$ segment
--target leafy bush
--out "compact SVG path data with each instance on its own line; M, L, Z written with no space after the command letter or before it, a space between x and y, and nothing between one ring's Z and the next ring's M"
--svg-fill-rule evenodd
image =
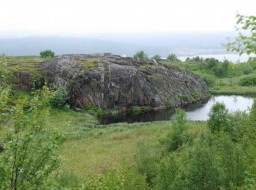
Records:
M249 114L249 118L251 122L255 127L256 125L256 100L255 98L251 109Z
M173 126L172 130L167 136L166 143L169 151L175 151L180 147L189 141L190 141L190 137L187 132L187 119L185 111L181 109L177 109L172 119Z
M198 92L194 92L190 94L192 95L192 96L195 101L196 101L200 100L201 96L202 95Z
M148 60L148 56L145 52L141 50L141 51L136 52L134 56L132 57L135 59L136 59L140 61L144 61Z
M211 87L215 85L216 79L214 76L206 74L201 74L202 79L203 79L208 86Z
M228 61L224 61L224 62L218 64L214 67L212 69L213 73L214 71L215 76L220 77L225 77L227 75L229 68L229 63Z
M164 100L164 103L166 107L170 107L172 104L172 100L168 98Z
M176 189L175 186L175 185L178 181L178 179L181 167L179 163L178 157L174 154L171 154L165 157L159 162L157 170L157 175L155 181L155 189L159 189L170 190Z
M151 58L158 62L161 61L161 56L160 55L156 55Z
M243 69L243 74L246 74L247 75L253 72L253 68L250 66L248 66Z
M230 128L230 122L228 116L228 111L223 103L221 103L217 102L217 103L213 105L209 114L209 118L207 122L209 127L212 132L218 132L224 130L224 131L228 131Z
M210 70L211 70L216 67L217 67L217 65L219 62L220 61L214 58L207 58L205 59L206 67Z
M2 123L2 126L9 129L3 140L0 144L3 144L4 150L0 155L0 189L45 189L48 183L48 179L50 175L58 166L58 159L55 150L61 142L61 138L51 130L50 133L46 128L46 121L49 110L49 99L51 95L49 90L45 87L42 90L34 92L34 96L30 99L26 98L21 98L15 101L15 103L5 114L9 115L9 119ZM2 91L0 96L2 95Z
M60 87L59 87L54 91L50 100L51 105L57 107L64 106L68 98L68 92L66 88L67 87L62 86Z
M150 184L152 184L153 180L154 179L156 175L157 165L156 165L159 159L159 154L156 153L151 145L145 142L142 142L138 144L138 151L135 158L136 162L136 166L139 173L143 175L145 175L147 183Z
M49 58L54 57L55 53L51 50L45 50L40 52L40 57L45 58L51 57Z
M83 107L83 111L84 111L99 118L103 116L105 114L103 109L102 109L99 107L98 107L91 105L86 105Z
M224 173L222 168L220 166L220 162L219 164L217 153L212 148L207 145L207 142L202 141L199 143L189 151L189 162L187 168L186 166L186 171L184 174L184 178L187 179L187 184L184 185L189 189L198 189L202 190L217 189L222 186Z
M240 79L239 81L239 85L242 86L252 86L256 85L256 75L249 75L247 76L246 76Z
M170 53L167 57L167 61L168 60L171 62L180 62L180 61L177 56L173 53L171 55Z

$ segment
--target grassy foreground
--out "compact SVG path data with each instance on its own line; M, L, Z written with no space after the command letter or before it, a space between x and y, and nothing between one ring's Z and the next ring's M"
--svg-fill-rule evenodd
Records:
M161 149L161 139L165 138L172 128L172 124L171 121L162 121L143 123L122 123L107 125L99 125L95 117L87 113L81 112L76 112L68 109L64 110L58 110L54 109L50 115L49 123L49 127L54 127L55 129L59 129L66 139L59 151L61 158L61 164L60 171L66 173L72 173L82 179L89 176L102 173L110 168L116 167L123 169L127 168L135 164L135 156L138 151L138 144L144 142L151 144ZM197 132L204 129L206 125L205 122L191 122L190 125L192 126L191 130Z

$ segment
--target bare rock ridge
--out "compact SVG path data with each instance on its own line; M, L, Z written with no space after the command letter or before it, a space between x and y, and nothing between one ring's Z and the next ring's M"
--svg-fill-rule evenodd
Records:
M206 83L198 76L176 67L160 65L155 61L151 61L141 62L129 57L124 57L108 54L102 55L62 55L47 61L43 62L41 67L48 84L55 87L64 86L68 89L69 95L68 103L72 106L79 108L85 105L92 105L100 107L104 109L128 109L135 106L152 108L156 110L165 108L182 106L196 102L205 99L209 96L208 89Z

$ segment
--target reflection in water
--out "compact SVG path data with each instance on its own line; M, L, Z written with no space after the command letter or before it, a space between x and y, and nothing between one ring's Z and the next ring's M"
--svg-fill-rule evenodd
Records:
M187 115L190 120L204 120L204 121L208 119L208 115L212 106L217 102L219 102L224 103L227 109L231 112L240 111L244 111L248 112L248 111L251 107L253 103L253 98L249 97L239 96L216 96L209 99L209 101L207 103L202 105L202 107L187 112Z
M225 104L226 108L231 112L240 111L244 111L248 112L248 111L251 107L253 103L253 98L249 97L239 96L224 96L220 95L222 96L214 96L207 101L209 102L203 103L199 103L191 105L186 108L188 119L192 120L196 120L205 121L208 119L208 115L212 106L217 102L221 102ZM115 116L111 116L102 118L101 122L102 124L106 124L122 122L126 122L130 123L135 122L150 122L164 120L170 120L174 112L174 110L165 110L163 111L153 112L141 114L133 115L135 114L124 114Z
M174 112L174 110L162 110L164 111L151 112L147 113L135 114L122 114L114 116L107 116L102 118L100 122L102 124L106 124L124 122L130 123L137 122L149 122L165 120L170 120Z

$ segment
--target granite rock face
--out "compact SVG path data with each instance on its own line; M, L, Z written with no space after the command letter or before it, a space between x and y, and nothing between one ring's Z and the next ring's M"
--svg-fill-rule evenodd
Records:
M104 109L128 109L135 106L152 108L156 110L165 108L182 106L196 102L205 99L209 96L207 85L200 77L182 69L176 67L160 65L155 61L142 62L129 57L122 57L115 55L105 54L103 55L62 55L47 61L43 62L41 68L48 83L52 86L56 88L60 86L65 86L69 93L68 103L73 107L80 108L85 105L92 105L100 107Z

